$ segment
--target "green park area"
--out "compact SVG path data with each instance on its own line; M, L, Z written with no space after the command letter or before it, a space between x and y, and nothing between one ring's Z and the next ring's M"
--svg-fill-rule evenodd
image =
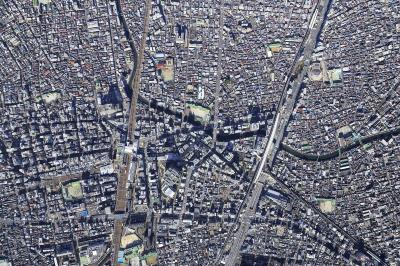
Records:
M268 44L268 48L269 48L271 52L276 53L280 52L282 50L282 46L280 42L279 44L278 42L276 43L272 43Z
M342 82L343 77L342 70L341 68L336 68L338 69L334 69L328 70L328 76L331 83L338 83Z
M336 200L332 199L324 198L318 198L317 201L318 201L320 210L324 213L330 213L334 212L336 205Z
M149 253L142 257L146 260L147 265L156 265L157 263L157 253L153 252L151 253Z
M51 2L51 0L32 0L33 6L38 6L40 4L50 4Z
M76 200L83 198L83 193L80 181L75 181L62 186L62 191L64 199L69 201Z
M61 97L61 93L57 91L52 91L54 92L49 92L37 97L36 98L36 102L40 102L38 101L42 100L47 104L48 104L60 98Z
M193 104L188 104L185 106L189 109L190 113L192 113L197 121L203 122L207 123L210 119L210 111L209 109L199 105Z
M88 256L82 256L81 255L80 260L81 265L90 265L91 261L90 257Z

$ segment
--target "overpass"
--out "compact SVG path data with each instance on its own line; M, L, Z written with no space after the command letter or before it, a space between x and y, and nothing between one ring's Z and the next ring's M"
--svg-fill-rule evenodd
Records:
M314 49L318 40L319 35L323 28L324 22L332 0L320 0L315 11L306 36L303 41L299 50L303 52L303 60L298 54L297 63L295 60L294 65L300 66L304 61L304 65L299 73L297 73L297 67L292 66L291 74L287 78L295 77L292 83L287 82L280 101L274 125L274 129L270 137L272 140L273 144L267 147L266 151L268 158L268 164L269 168L272 168L273 163L282 141L284 134L292 113L299 94L301 90L301 86L304 78L307 72ZM291 95L288 94L289 89L293 89Z
M225 265L231 266L235 265L240 253L240 248L243 243L249 229L250 217L256 207L264 185L265 179L263 178L263 172L266 164L271 168L283 137L283 135L294 107L304 77L309 63L302 70L297 76L296 80L290 85L290 77L294 76L297 70L295 66L299 60L302 51L304 51L304 58L310 58L317 41L317 37L322 28L324 18L331 0L320 0L315 9L315 13L312 24L317 24L317 28L309 28L296 56L288 75L288 79L283 90L270 135L261 160L258 164L250 187L254 187L253 191L247 193L244 202L247 202L247 207L242 205L238 213L239 218L243 215L248 218L239 219L240 225L236 233L230 232L225 246L233 239L227 255L221 261L222 251L217 255L217 264L221 263ZM287 97L291 85L293 92L292 97Z

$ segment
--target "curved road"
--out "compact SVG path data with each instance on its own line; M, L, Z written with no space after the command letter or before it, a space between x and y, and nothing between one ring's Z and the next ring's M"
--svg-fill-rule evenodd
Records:
M359 139L350 143L345 146L333 151L327 153L321 154L315 154L305 153L290 146L286 144L282 143L281 146L282 149L287 152L298 158L311 161L324 161L328 160L333 159L340 156L344 152L346 152L360 146L377 140L380 140L388 136L394 136L400 134L400 127L395 127L395 128L388 130L380 132L367 136L362 137Z

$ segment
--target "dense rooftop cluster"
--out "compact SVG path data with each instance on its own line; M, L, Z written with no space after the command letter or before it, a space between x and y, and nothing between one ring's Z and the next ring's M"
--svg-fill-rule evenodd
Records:
M400 155L399 92L400 5L395 1L371 1L287 0L283 1L115 0L100 1L62 0L0 1L0 265L133 265L138 266L149 265L379 265L400 263L397 189Z
M278 184L275 184L264 187L255 216L252 221L252 225L241 249L243 253L243 262L250 264L256 262L270 264L277 264L302 265L306 264L325 265L336 265L365 262L365 256L360 249L359 243L354 243L348 240L330 224L321 217L319 213L300 201L287 190Z
M399 5L396 1L386 2L382 1L362 2L358 3L354 2L333 1L332 5L318 43L312 58L313 63L304 82L302 91L288 128L288 141L297 147L308 146L310 151L326 152L336 148L340 145L337 140L341 128L347 126L363 135L368 134L370 124L384 116L387 128L400 121L396 118L396 106L399 100L398 93L400 69L398 63L399 59L400 39Z
M110 235L112 231L112 225L115 197L116 175L107 173L111 170L107 167L103 167L96 172L73 176L66 176L48 180L43 180L41 184L36 185L23 179L21 175L7 177L2 175L2 185L1 206L0 210L1 216L0 227L2 232L1 245L1 255L7 257L12 265L53 265L55 260L62 264L69 265L78 263L87 258L94 261L100 258L105 251L110 245ZM93 255L94 250L98 256ZM88 254L89 250L93 253Z
M287 153L280 154L278 166L275 171L278 177L288 186L292 188L317 207L321 207L321 199L328 199L333 206L326 211L344 230L363 240L375 250L379 251L381 256L396 263L399 256L399 247L397 224L397 218L398 208L396 190L399 185L398 178L398 161L400 157L399 148L399 136L387 137L387 139L367 144L361 147L342 154L339 158L322 162L308 162L297 158Z
M257 130L260 125L264 125L267 119L271 119L279 100L287 78L286 74L293 65L302 39L308 28L313 5L312 1L301 2L297 1L279 4L269 1L252 1L245 4L238 1L222 2L208 1L180 3L175 1L153 3L148 40L143 68L141 92L143 96L180 113L194 112L205 125L210 121L211 116L217 115L224 132L233 132L237 130ZM195 110L193 105L203 107L202 112ZM215 89L217 82L221 84L219 94ZM216 101L220 101L219 108L215 109Z

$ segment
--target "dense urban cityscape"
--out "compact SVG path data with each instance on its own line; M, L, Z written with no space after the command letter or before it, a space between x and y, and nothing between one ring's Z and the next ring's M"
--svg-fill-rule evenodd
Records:
M398 0L122 0L0 0L0 266L58 266L237 265L400 265L400 4Z

